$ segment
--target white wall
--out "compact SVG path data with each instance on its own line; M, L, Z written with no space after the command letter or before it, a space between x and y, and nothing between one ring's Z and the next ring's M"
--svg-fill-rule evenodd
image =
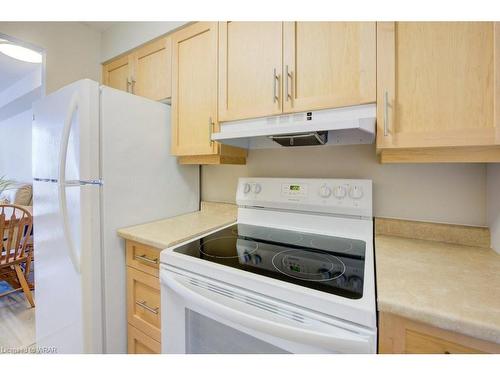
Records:
M38 100L41 96L42 79L41 78L42 72L41 63L34 69L12 85L0 92L0 176L5 176L9 179L18 181L27 182L32 181L32 169L31 165L32 155L32 114L31 109L33 101Z
M45 83L47 94L61 87L78 79L89 78L100 81L100 33L78 22L0 22L0 32L44 49L46 53L46 74ZM40 92L23 93L22 100L10 101L9 95L20 95L17 90L5 90L0 97L3 106L0 110L0 137L1 141L0 154L0 176L5 175L11 179L26 181L32 181L31 168L31 116L30 103L40 97ZM2 115L8 112L8 116Z
M202 166L202 199L211 201L234 202L238 176L280 177L296 177L365 178L372 179L374 183L374 215L380 217L390 217L416 220L486 226L486 168L484 164L379 164L375 155L374 145L312 147L259 150L251 150L246 166Z
M488 223L491 233L491 247L500 254L500 164L490 164L487 168L487 211Z
M187 23L187 22L168 21L166 22L118 22L110 28L106 30L102 33L101 60L103 62L119 55L151 40L169 32Z
M32 180L31 160L32 155L31 126L32 114L30 109L0 122L0 138L1 142L0 151L0 177L5 175L7 178L18 181L29 182Z
M100 33L79 22L0 22L0 32L45 49L46 53L46 92L49 93L67 84L82 78L88 78L100 81Z

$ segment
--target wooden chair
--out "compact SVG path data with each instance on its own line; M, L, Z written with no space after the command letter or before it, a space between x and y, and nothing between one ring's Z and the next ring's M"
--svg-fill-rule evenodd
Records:
M31 255L29 251L29 246L33 223L33 219L31 213L21 206L6 204L8 205L0 205L0 279L6 280L10 284L16 286L21 286L0 295L2 297L8 294L22 290L31 306L34 307L34 300L24 273L20 265L24 263L28 265L31 259Z

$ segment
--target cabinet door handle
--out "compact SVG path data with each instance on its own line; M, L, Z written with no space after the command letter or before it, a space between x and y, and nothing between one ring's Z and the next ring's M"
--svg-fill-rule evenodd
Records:
M286 90L285 97L286 95L286 100L287 102L290 98L290 101L292 101L293 83L293 75L291 71L289 71L289 68L287 64L285 68L285 72L286 78L285 76L286 82ZM291 81L290 83L290 87L291 89L289 91L289 80Z
M136 304L141 307L150 312L156 315L158 315L159 309L159 307L153 308L147 305L146 303L147 302L143 300L141 301L136 301Z
M127 79L126 77L126 92L130 93L128 92L130 92L130 88L131 82L128 77Z
M280 78L280 76L277 72L275 67L273 70L273 103L277 103L275 102L279 101L279 96L277 90L277 85L279 84Z
M134 94L135 94L135 83L136 83L135 79L132 79L131 84L131 93Z
M214 142L211 137L213 132L214 124L214 123L211 116L210 115L208 124L209 128L209 134L210 146L212 146Z
M148 263L156 265L158 264L158 258L152 259L148 258L145 254L141 255L135 255L135 259Z
M383 123L384 131L384 135L385 137L388 136L388 95L388 91L385 91L384 94L384 119Z

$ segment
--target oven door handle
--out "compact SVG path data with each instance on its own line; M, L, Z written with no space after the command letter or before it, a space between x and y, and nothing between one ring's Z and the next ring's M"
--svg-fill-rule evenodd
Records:
M163 271L161 274L161 279L163 283L187 301L197 305L222 318L250 329L276 337L294 342L306 344L315 347L321 347L333 352L348 353L373 353L374 349L369 336L349 331L330 325L331 328L329 334L301 328L261 318L222 304L203 296L181 281L172 273Z

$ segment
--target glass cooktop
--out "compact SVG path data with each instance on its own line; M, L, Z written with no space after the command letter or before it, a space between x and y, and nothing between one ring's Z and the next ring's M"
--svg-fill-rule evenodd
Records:
M177 248L173 251L211 262L295 284L353 299L360 299L363 294L364 264L366 245L364 241L352 239L307 233L243 224L237 224Z

